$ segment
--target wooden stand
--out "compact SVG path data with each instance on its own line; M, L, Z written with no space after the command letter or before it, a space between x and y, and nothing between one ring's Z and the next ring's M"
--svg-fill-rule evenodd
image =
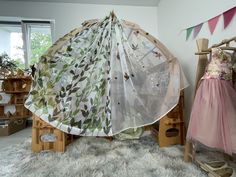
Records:
M208 60L207 53L205 54L199 55L199 58L197 68L195 84L195 93L197 89L199 82L201 78L204 74L206 66L208 62ZM186 162L190 162L192 161L194 157L194 152L195 154L193 147L192 148L192 143L190 141L186 141L185 149L184 160ZM208 39L198 39L197 42L198 52L201 53L203 51L208 49Z
M51 150L59 152L65 152L66 146L72 142L73 140L73 135L67 134L45 122L35 115L33 115L33 119L32 136L32 151L35 152L39 152L45 150ZM47 136L53 137L54 141L44 141L42 137L46 135Z
M185 142L184 143L185 135L185 130L183 116L184 96L183 90L180 95L180 97L178 105L173 109L164 117L160 120L159 125L159 132L156 127L153 127L152 131L154 135L155 135L159 142L159 146L162 147L170 146L172 145L179 144L183 145Z

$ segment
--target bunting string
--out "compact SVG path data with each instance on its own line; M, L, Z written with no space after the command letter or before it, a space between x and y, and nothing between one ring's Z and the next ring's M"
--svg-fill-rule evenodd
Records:
M233 18L236 13L236 6L232 8L208 20L194 26L189 27L183 30L184 31L186 31L186 40L188 40L193 32L193 38L196 38L199 33L201 30L204 23L208 23L209 30L211 34L213 34L217 24L221 15L223 15L224 25L224 29L226 29L229 25Z

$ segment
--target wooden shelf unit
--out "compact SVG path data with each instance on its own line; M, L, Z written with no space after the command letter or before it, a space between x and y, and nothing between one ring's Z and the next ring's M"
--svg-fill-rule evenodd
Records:
M27 109L24 107L24 103L28 94L30 90L31 84L32 81L31 76L22 76L24 77L18 76L20 77L5 77L0 79L2 82L2 90L0 93L0 121L4 121L8 122L7 125L1 125L0 128L0 136L10 135L11 134L21 130L26 127L26 119L32 116L31 112ZM1 94L9 95L10 99L8 102L4 102ZM10 109L6 112L5 109ZM11 107L14 106L14 109Z

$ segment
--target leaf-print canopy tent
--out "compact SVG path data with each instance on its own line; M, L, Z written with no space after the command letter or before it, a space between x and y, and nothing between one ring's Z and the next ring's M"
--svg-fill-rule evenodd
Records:
M75 134L94 136L108 136L116 134L129 128L138 127L154 123L160 119L166 114L178 103L180 92L187 84L179 62L168 50L164 45L137 25L123 20L120 20L112 13L102 20L92 20L84 22L81 28L76 29L67 34L56 42L41 58L38 64L31 91L25 105L32 112L47 122L63 131Z

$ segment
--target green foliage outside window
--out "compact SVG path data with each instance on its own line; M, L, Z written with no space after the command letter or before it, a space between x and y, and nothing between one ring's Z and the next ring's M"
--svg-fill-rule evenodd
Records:
M38 62L40 57L45 53L48 48L52 45L51 35L49 34L47 34L36 32L32 33L31 34L31 39L30 37L31 44L30 42L31 51L31 55L29 63L29 66L34 64ZM25 65L21 58L14 58L15 63L17 66L17 67L21 69L25 69ZM19 49L22 49L20 46Z
M38 62L41 55L43 55L46 51L52 44L51 35L49 34L45 34L37 32L33 33L31 33L31 57L29 63L29 65L32 65Z

